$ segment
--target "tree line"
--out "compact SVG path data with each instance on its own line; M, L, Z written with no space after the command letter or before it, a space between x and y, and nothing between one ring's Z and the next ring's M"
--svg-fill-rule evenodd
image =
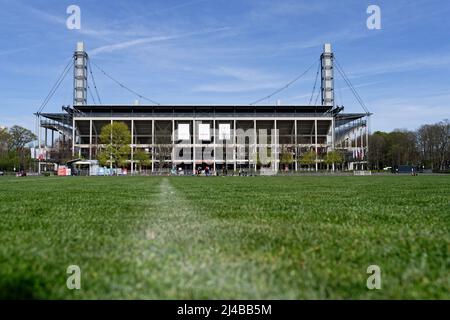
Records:
M449 170L450 162L450 123L448 119L434 124L423 125L418 129L414 131L402 130L395 130L389 133L378 131L369 136L369 161L372 170L381 170L387 167L396 167L402 165L410 165L433 170L434 171L445 171Z

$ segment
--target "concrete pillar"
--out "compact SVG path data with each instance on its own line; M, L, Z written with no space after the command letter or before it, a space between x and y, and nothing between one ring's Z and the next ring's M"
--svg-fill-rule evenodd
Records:
M332 145L331 147L334 152L336 147L335 144L335 121L333 116L332 120L331 129L332 130L331 135L331 141ZM335 164L333 161L332 168L333 173L335 170Z
M336 119L332 118L332 150L334 151L336 146L335 145L335 120Z
M155 151L155 147L154 149L155 141L155 122L152 118L152 144L151 149L152 165L151 169L153 174L154 170L154 163L155 155L154 157Z
M131 175L135 174L134 173L134 119L131 119Z
M315 151L316 155L315 166L315 170L318 171L318 143L317 126L317 119L314 120L315 137Z
M255 173L257 170L257 159L256 155L257 149L257 145L258 141L257 137L256 120L255 118L254 121L254 131L253 129L254 135L254 144L253 149L255 162L254 163L254 167ZM249 159L250 161L250 158Z
M37 154L38 158L41 152L41 124L40 115L38 115L38 145ZM41 171L41 167L39 157L38 159L38 172L40 175Z
M213 171L215 174L216 170L216 136L217 138L216 131L216 121L214 117L213 122Z
M367 165L369 169L369 129L370 131L369 124L370 117L368 114L366 117L366 152L365 150Z
M110 155L110 169L112 169L112 155ZM112 129L113 121L111 118L110 125L111 123L111 127ZM112 141L112 131L111 129L111 134L110 138Z
M92 124L92 119L90 119L89 122L90 126L89 137L89 160L92 160L92 128L93 122Z
M173 117L172 119L172 144L171 161L171 167L172 169L175 165L174 158L175 160L175 121Z
M237 168L236 163L236 131L236 120L234 120L233 135L233 158L234 172L235 172Z
M364 166L363 162L364 158L363 159L364 149L364 144L363 146L364 139L363 128L360 129L361 143L360 159L361 163L361 170L364 170Z
M279 137L278 133L277 120L274 120L275 136L274 157L274 171L278 172L279 170L279 165L278 158L279 160L278 151L278 147Z
M75 127L76 123L75 119L73 117L72 130L72 157L76 156L75 155L75 151L76 137L75 135L76 133ZM40 131L39 134L40 136Z
M298 154L299 150L298 145L297 128L297 119L294 120L294 124L295 144L295 159L294 157L295 165L295 170L297 173L298 169Z
M194 117L193 124L193 173L196 173L196 120Z

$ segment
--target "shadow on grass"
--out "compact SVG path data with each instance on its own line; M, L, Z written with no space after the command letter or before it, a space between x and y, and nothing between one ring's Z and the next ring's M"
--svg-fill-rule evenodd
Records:
M24 274L19 275L10 275L5 277L0 275L0 300L30 300L47 299L49 296L49 291L44 280L44 279L31 274L28 275Z

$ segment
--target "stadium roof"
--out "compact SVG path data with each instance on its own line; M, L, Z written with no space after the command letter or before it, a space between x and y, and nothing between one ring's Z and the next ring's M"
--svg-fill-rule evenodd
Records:
M332 107L319 105L315 106L306 105L285 105L281 106L271 105L260 105L256 106L248 105L87 105L83 106L75 106L74 110L84 113L168 113L189 113L193 114L200 113L223 113L246 114L253 113L257 114L262 113L290 114L294 113L303 114L323 114L331 111Z

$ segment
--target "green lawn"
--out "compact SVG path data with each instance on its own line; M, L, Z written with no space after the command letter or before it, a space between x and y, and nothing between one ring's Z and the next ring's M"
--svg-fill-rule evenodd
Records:
M249 298L254 299L369 299L380 298L411 299L450 298L450 176L375 176L371 177L177 177L14 178L0 177L0 298L69 299L133 299ZM66 286L66 267L74 264L80 266L82 273L82 289L70 291ZM382 273L382 289L371 291L366 288L367 267L373 264L380 266Z

